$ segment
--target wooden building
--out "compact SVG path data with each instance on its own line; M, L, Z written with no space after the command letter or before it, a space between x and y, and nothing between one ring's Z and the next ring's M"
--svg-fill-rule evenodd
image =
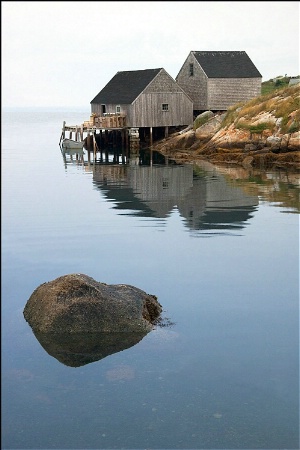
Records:
M115 115L124 117L124 123L127 128L145 128L186 126L193 123L193 102L180 86L176 82L163 68L151 69L131 71L119 71L95 97L91 102L91 113L97 118Z
M186 92L193 102L194 114L209 110L214 111L225 111L231 106L239 102L249 100L261 94L261 88L262 76L245 51L191 51L188 56L175 79L180 87Z
M60 142L64 141L66 132L69 131L69 138L72 139L72 133L75 132L75 140L85 141L86 148L93 150L95 159L98 152L102 161L105 151L105 161L109 160L108 150L113 149L114 153L114 160L119 160L118 150L122 151L122 161L139 161L141 150L152 149L153 141L168 136L170 132L193 124L193 102L189 97L170 75L163 68L118 72L96 96L90 103L91 107L90 119L79 126L67 126L64 121ZM150 157L152 163L153 155L151 150ZM85 139L83 133L87 134Z

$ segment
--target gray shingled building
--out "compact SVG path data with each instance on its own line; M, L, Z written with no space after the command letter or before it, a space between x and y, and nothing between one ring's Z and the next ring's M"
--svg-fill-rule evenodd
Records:
M161 127L184 126L191 124L193 121L193 102L183 90L167 72L163 68L151 69L131 71L119 71L95 97L91 102L91 112L100 117L111 114L118 114L126 117L126 126L139 128L146 127Z
M215 111L224 111L234 104L243 101L249 100L261 94L261 88L262 76L245 51L191 51L189 54L175 79L179 85L188 95L193 101L193 105L194 113L210 110Z

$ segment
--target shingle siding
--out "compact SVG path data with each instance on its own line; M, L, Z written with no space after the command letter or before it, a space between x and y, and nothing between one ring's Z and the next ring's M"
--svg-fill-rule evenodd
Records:
M101 116L103 112L102 105L105 105L105 113L116 113L116 107L120 105L120 113L126 115L126 126L131 127L152 127L190 125L193 121L193 111L206 110L226 110L231 106L239 102L249 100L261 94L261 75L246 53L242 51L224 52L204 52L192 51L188 55L175 80L162 68L133 71L118 72L96 96L91 102L91 112ZM163 111L162 104L168 105L168 111Z
M190 53L176 78L176 80L179 85L188 95L193 101L193 110L199 110L206 109L208 92L207 91L207 77L203 70L199 65L196 60L194 55ZM194 71L194 75L190 77L190 64L193 64Z
M144 90L143 93L147 93L150 92L152 93L157 92L162 93L160 92L165 92L169 93L178 92L182 93L182 89L170 76L165 70L161 70L161 71L150 83Z
M193 123L193 105L190 99L183 93L149 93L140 95L131 107L129 115L130 119L129 123L134 123L136 127L148 127L171 126L188 125ZM162 111L162 104L168 104L168 111Z
M254 78L239 78L235 79L217 78L217 79L208 79L208 92L207 109L212 110L226 110L233 105L240 102L249 100L261 94L261 80Z
M226 110L231 106L236 103L249 100L261 94L261 75L248 56L245 52L190 52L179 72L176 78L177 82L193 101L193 105L194 110ZM193 64L193 76L190 76L190 65Z
M163 69L154 69L155 70L125 72L126 74L119 72L111 81L91 102L91 112L102 116L102 109L101 105L105 104L106 113L115 113L117 104L120 106L120 112L126 115L126 127L151 127L178 126L189 125L193 123L193 102L169 74ZM122 85L124 90L122 94L122 87L116 85L117 79L122 84L125 79L126 83ZM162 105L168 104L168 110L163 112ZM110 90L114 88L117 94L112 92L108 95ZM124 103L120 101L126 99L129 103ZM136 88L135 82L138 83L139 89ZM107 104L104 100L108 100ZM112 100L116 100L115 104Z

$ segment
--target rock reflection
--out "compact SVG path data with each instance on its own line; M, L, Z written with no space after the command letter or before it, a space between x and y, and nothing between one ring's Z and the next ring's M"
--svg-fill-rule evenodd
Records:
M94 362L98 361L110 355L127 349L135 345L143 339L148 333L75 333L70 334L66 333L46 333L34 332L35 336L41 345L48 354L56 359L61 363L70 367L79 367Z

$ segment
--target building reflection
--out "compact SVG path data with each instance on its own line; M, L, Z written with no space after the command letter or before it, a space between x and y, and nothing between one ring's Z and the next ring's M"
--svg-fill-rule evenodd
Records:
M235 229L244 227L248 219L252 216L258 205L258 196L246 194L241 187L229 183L223 175L216 172L202 171L196 174L192 164L185 165L140 166L120 165L94 165L92 169L94 186L101 191L107 200L114 202L114 208L119 209L124 214L144 217L167 218L176 207L186 226L191 230Z

